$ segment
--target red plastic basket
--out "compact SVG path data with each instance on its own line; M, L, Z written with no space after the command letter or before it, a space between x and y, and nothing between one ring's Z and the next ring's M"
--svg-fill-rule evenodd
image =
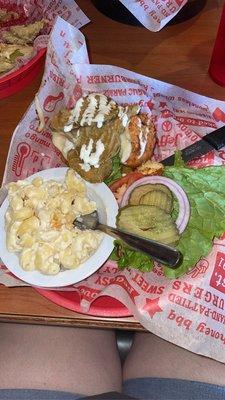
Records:
M21 90L29 84L37 75L41 69L43 65L45 59L46 49L41 49L28 63L17 70L0 79L0 99L5 98Z

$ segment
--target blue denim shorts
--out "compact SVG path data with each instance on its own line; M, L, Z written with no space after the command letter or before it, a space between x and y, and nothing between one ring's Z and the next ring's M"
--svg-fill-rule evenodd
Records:
M139 378L125 381L123 387L122 393L117 395L118 400L124 400L123 394L129 396L133 399L150 400L225 400L225 387L198 382L178 379L156 378ZM49 390L5 389L0 389L0 400L76 400L85 399L86 396L80 394ZM110 400L110 395L105 394L106 400ZM101 396L101 400L105 397Z

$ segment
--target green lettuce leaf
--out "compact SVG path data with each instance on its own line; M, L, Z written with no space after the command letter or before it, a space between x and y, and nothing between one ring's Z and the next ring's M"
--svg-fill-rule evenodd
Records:
M172 179L180 185L184 190L188 197L191 209L191 215L187 226L181 237L177 247L183 253L183 260L182 264L176 271L165 267L165 275L170 278L175 278L185 273L196 264L201 257L208 255L212 248L212 242L214 237L219 238L225 230L225 166L208 167L200 169L194 169L183 167L177 167L166 167L164 173L165 176Z
M105 184L109 185L116 180L122 177L122 166L119 154L116 154L112 159L112 170L110 175L104 180Z
M182 153L181 150L176 150L174 156L175 156L174 159L174 167L185 167L185 163L182 157Z
M164 175L178 183L184 190L188 197L191 210L190 218L187 226L181 237L177 247L183 255L183 261L179 269L173 270L164 266L164 270L166 277L174 279L184 274L193 267L198 262L200 258L208 255L212 249L213 241L215 237L219 238L225 231L225 166L212 166L200 169L194 169L186 167L181 155L181 152L177 151L175 155L175 161L174 166L165 168ZM146 255L138 252L129 248L121 241L115 241L115 247L110 257L113 260L117 261L119 268L123 269L129 266L144 272L148 272L152 270L153 264L152 260ZM122 176L121 166L119 156L115 156L113 162L113 169L111 174L107 181L111 183ZM178 212L178 202L174 198L174 207L172 215L173 219L176 219Z
M114 249L110 256L111 261L112 260L117 261L118 267L118 268L122 270L128 267L131 267L139 270L143 272L148 272L152 270L153 266L153 261L146 255L142 253L136 251L126 246L122 241L118 240L117 240L115 241L114 242Z

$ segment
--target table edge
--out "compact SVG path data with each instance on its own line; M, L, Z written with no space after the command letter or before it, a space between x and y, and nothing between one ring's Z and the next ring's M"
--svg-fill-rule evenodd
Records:
M72 317L51 317L28 315L19 315L15 314L1 313L0 316L0 322L14 323L35 324L62 326L72 327L87 328L112 329L128 330L137 331L143 331L146 329L138 322L132 322L116 320L103 320L100 318L92 318L86 319L80 318L76 315L76 319Z

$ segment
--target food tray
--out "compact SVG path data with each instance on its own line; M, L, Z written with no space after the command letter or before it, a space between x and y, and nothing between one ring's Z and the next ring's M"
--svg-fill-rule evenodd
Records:
M41 70L43 66L45 58L46 49L40 49L36 55L27 63L23 66L17 70L9 74L4 77L0 78L0 99L5 98L21 90L27 86L38 74Z
M131 317L132 313L119 301L109 296L102 296L94 300L90 306L89 310L83 310L80 304L80 297L78 292L72 291L60 291L48 290L34 287L35 290L44 297L56 304L60 306L75 312L91 316L100 317L114 318Z

